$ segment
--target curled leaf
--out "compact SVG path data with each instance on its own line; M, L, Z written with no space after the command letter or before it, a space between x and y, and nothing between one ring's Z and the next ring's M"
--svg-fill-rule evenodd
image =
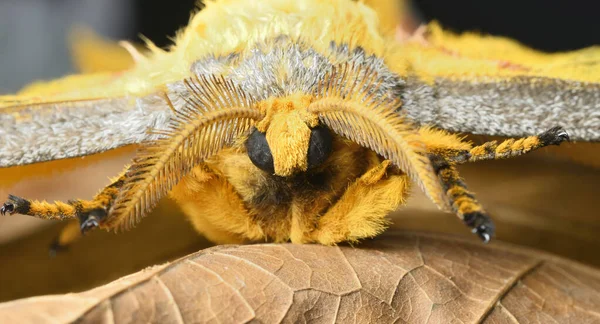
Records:
M526 322L532 321L585 323L597 321L600 304L600 274L598 270L547 254L501 244L481 245L478 241L461 239L453 236L389 232L376 240L365 243L358 248L313 245L269 244L215 247L195 253L171 263L150 268L89 291L75 294L35 297L0 304L0 323L69 323L74 321L127 323L208 322L238 323L252 321L267 323L282 322L347 323L393 323L457 322L470 323Z

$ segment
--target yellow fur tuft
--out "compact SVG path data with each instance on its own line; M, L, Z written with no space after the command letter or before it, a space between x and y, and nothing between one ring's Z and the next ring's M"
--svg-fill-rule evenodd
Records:
M383 177L390 161L386 161L365 174L356 182L350 186L339 201L319 221L319 228L311 235L311 240L325 245L332 245L342 242L356 242L361 239L375 236L384 231L389 222L385 217L405 202L410 186L410 181L406 176L394 175L387 179Z
M232 53L246 55L245 50L279 35L287 35L293 40L301 40L320 54L330 57L330 43L347 44L352 48L359 46L369 54L382 58L391 70L403 76L413 73L423 80L431 82L439 77L469 80L482 79L507 79L520 76L532 76L589 82L600 82L600 70L588 67L600 63L600 46L567 53L548 54L533 50L506 38L486 36L470 33L458 35L445 31L436 23L429 24L426 44L413 42L399 43L385 32L394 21L393 1L380 2L367 0L363 3L347 0L301 0L297 1L277 0L256 1L234 0L215 1L207 1L204 9L193 15L188 26L177 33L174 45L167 51L162 50L146 39L148 58L126 72L93 74L72 76L50 82L36 83L16 97L0 97L0 107L41 101L37 96L44 96L44 102L123 96L130 95L140 96L155 92L167 83L177 81L191 76L190 68L195 61L207 56L226 56Z
M318 117L307 112L306 109L312 100L311 96L303 95L294 96L282 98L274 98L266 101L259 104L259 108L265 117L264 119L257 123L256 128L263 133L266 132L266 137L273 157L275 173L280 176L288 176L297 171L306 171L308 166L307 155L311 133L311 127L315 127L318 123Z
M297 112L292 112L288 113L277 113L267 132L266 138L272 153L274 164L275 174L282 176L290 176L296 171L306 171L308 167L307 155L311 133L310 129L302 120Z

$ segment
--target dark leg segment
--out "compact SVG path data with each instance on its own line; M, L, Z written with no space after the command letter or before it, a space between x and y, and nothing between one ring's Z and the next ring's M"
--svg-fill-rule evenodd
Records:
M568 134L562 127L554 127L538 135L515 139L509 139L498 144L495 140L481 145L469 148L460 145L462 140L454 136L441 134L427 129L422 129L421 132L430 147L430 158L436 173L443 185L453 210L463 222L472 228L474 232L485 242L489 241L494 234L494 225L490 218L471 192L467 190L466 186L459 176L454 165L484 160L503 159L518 156L549 145L556 145L569 140Z
M494 235L495 227L492 221L481 205L470 191L468 191L465 184L459 176L457 171L451 163L443 157L436 155L431 155L430 157L435 171L440 179L448 197L452 208L457 215L465 224L473 229L473 233L476 233L486 244Z
M9 195L7 200L0 209L0 214L5 215L6 213L13 214L17 213L19 214L37 217L42 219L57 220L71 219L76 217L76 208L70 203L56 202L53 204L42 201L43 202L36 201L32 201L13 195Z
M45 201L33 201L12 195L9 195L8 200L0 208L0 213L5 216L6 213L13 214L17 213L43 219L56 220L78 220L81 233L84 233L97 227L102 227L102 222L106 217L111 206L124 183L125 173L118 179L108 186L103 189L90 201L82 200L72 200L65 203L60 201L49 203ZM73 234L73 225L71 224L66 227L64 232L57 241L62 247L75 240L80 236ZM58 250L61 246L54 246Z

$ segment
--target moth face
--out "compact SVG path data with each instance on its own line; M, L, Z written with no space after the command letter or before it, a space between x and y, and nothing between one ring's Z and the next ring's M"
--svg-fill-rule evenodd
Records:
M310 137L307 152L301 151L298 157L300 158L296 166L303 166L306 165L306 169L299 167L298 170L303 171L313 169L322 165L331 154L333 138L329 129L321 126L310 129ZM246 142L247 153L250 159L255 166L264 171L282 176L290 175L279 170L279 174L275 172L275 167L274 158L265 133L260 132L258 129L254 128L251 133ZM288 163L288 167L293 167L293 164ZM283 159L288 161L290 159Z
M246 142L247 153L253 164L262 170L279 176L286 177L315 168L323 164L331 152L333 138L329 129L318 124L318 117L309 113L305 109L309 101L305 98L285 98L271 100L263 104L262 108L265 112L265 119L259 122L252 131Z

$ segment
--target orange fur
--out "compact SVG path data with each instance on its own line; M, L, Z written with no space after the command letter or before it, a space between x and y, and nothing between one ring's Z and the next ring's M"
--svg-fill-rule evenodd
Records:
M308 113L305 109L313 99L309 96L305 95L296 95L291 97L279 98L274 98L266 101L258 107L266 117L257 124L257 129L262 132L266 132L266 137L275 161L274 165L275 173L280 176L288 176L292 174L297 170L306 171L308 166L307 161L307 154L311 132L310 127L316 126L318 122L318 116Z
M385 175L390 162L386 160L366 173L349 187L337 203L324 215L318 220L318 229L313 232L309 239L302 242L316 242L327 245L332 245L342 242L355 242L368 237L373 237L384 231L389 222L385 217L391 212L403 204L407 196L410 185L410 181L406 175Z
M512 157L520 155L542 147L544 145L540 140L538 136L532 136L518 139L508 139L499 144L495 141L488 142L478 146L474 147L470 150L470 161L475 161L487 159L499 159Z
M191 175L185 178L171 191L170 196L179 203L184 213L188 215L191 222L195 229L213 242L222 243L241 243L248 240L260 240L264 235L260 227L252 223L247 210L239 196L228 182L222 178L197 166L193 171Z
M444 152L451 150L462 151L469 150L472 146L470 142L464 140L464 136L460 136L456 134L452 134L444 130L434 128L429 126L425 126L418 129L421 141L426 145L429 152L432 152L444 154Z
M61 220L75 218L76 216L76 209L71 205L58 201L52 204L45 201L32 201L29 209L31 214L43 219L56 220Z
M294 197L284 206L274 204L267 210L259 204L254 203L257 189L262 185L268 186L268 176L254 166L240 146L226 150L207 162L207 169L195 168L192 175L186 177L172 190L171 195L181 206L197 230L216 242L225 243L266 240L278 242L291 241L296 243L315 242L326 244L334 244L347 240L343 236L331 234L339 232L332 219L341 216L337 211L335 215L328 211L332 205L341 204L339 210L356 210L353 214L349 214L347 219L353 221L349 228L354 240L375 235L383 230L385 223L385 216L399 205L404 190L394 190L403 188L408 185L406 180L395 180L406 176L392 176L389 185L378 181L385 176L389 161L381 164L381 160L371 152L351 142L338 138L334 141L336 149L326 164L320 169L331 169L332 176L323 193L308 197ZM360 217L367 208L370 212L368 221L362 222ZM356 199L354 193L364 197ZM324 223L320 224L320 219L325 219ZM365 174L366 169L372 169ZM362 163L355 162L363 159ZM394 198L388 199L391 194Z

